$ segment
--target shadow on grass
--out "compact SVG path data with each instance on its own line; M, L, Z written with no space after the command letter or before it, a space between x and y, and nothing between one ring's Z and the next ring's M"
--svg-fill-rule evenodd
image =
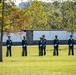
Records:
M69 48L62 48L64 49L59 49L59 51L62 50L64 51L68 49ZM47 49L47 51L54 51L54 49Z

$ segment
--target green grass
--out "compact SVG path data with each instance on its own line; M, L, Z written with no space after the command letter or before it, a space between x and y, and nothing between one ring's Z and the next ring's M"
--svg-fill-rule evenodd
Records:
M59 49L59 56L53 56L53 46L47 46L47 55L45 56L38 56L38 47L36 46L28 46L28 56L26 57L27 56L23 57L21 56L22 48L23 47L18 46L20 47L12 47L12 57L7 57L5 56L6 52L6 47L3 47L3 62L0 62L0 75L76 75L76 52L75 50L75 55L73 56L68 56L68 46L60 46ZM76 46L74 49L76 50Z

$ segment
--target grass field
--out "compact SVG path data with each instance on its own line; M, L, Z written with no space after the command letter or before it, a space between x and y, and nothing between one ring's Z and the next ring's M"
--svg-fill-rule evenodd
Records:
M17 46L13 47L12 48L12 57L7 57L5 56L6 52L6 47L3 47L3 62L0 62L0 75L76 75L76 45L74 49L75 49L75 55L73 56L68 56L68 46L60 46L59 49L59 56L53 56L53 46L47 46L47 52L46 56L38 56L38 47L36 46L28 46L28 56L26 57L22 57L21 55L22 49L23 48L19 46L15 47Z

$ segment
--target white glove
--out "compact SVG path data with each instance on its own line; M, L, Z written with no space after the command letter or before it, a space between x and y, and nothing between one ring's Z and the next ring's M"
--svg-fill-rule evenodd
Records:
M57 46L57 44L56 44L53 46Z
M9 45L6 46L9 47Z
M23 45L24 48L26 45Z
M72 46L72 44L69 45Z

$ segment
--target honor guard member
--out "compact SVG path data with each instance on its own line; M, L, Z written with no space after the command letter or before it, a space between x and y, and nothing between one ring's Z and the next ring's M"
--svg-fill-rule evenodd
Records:
M59 44L59 40L56 38L59 36L55 35L55 38L53 43L54 45L54 50L53 54L54 56L57 55L58 56L59 55L58 50Z
M12 39L11 41L10 36L8 36L8 40L6 41L7 49L6 56L9 56L9 53L11 58L12 54L11 51Z
M45 35L42 35L43 41L43 50L45 56L46 54L46 42Z
M22 56L27 56L27 42L25 38L25 36L23 36L22 45L22 50L23 48L22 52Z
M70 55L70 51L72 51L72 55L74 55L74 38L73 40L72 35L70 35L70 39L68 40L69 50L68 55Z
M40 39L38 43L39 47L39 56L43 56L43 38L41 36Z

